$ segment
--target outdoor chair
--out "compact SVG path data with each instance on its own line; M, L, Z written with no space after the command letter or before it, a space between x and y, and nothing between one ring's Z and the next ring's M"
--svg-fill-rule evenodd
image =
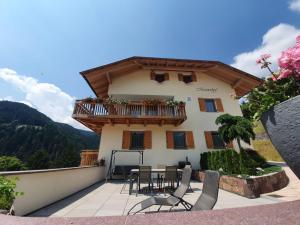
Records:
M153 190L153 184L151 171L152 167L150 166L139 166L139 171L137 181L138 189L139 193L141 189L141 184L144 183L148 184L148 190L151 191Z
M205 179L204 179L202 192L195 204L193 205L187 202L181 198L182 204L185 208L188 211L209 210L213 209L217 201L218 197L219 187L219 183L220 175L218 171L205 170L205 175Z
M163 177L164 173L157 173L157 179L156 177L157 185L160 191L162 189ZM157 167L157 169L166 169L166 165L162 164L158 164Z
M178 187L178 181L177 166L166 166L166 171L164 176L163 177L163 182L162 180L164 187L163 186L164 190L164 193L166 188L165 184L167 183L168 185L168 187L170 187L174 189L174 185L176 181Z
M178 204L182 203L182 198L185 194L188 189L190 182L192 170L190 167L185 167L183 170L181 183L177 188L175 192L168 197L156 197L156 196L148 198L136 204L128 211L127 215L130 215L132 210L136 208L139 204L140 208L131 214L135 214L150 207L154 205L159 205L158 212L162 206L170 206L169 212L170 211L171 211L173 207L178 206Z

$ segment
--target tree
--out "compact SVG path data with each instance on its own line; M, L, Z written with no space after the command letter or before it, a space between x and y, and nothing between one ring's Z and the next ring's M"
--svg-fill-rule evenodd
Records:
M0 171L16 171L28 169L26 167L21 160L16 157L8 156L0 156Z
M251 121L243 117L239 116L235 116L228 114L223 114L217 118L215 122L217 125L221 125L218 130L220 136L223 140L224 142L228 144L234 140L235 139L236 139L240 150L241 150L241 140L249 144L250 144L250 139L255 139L255 133L254 133Z
M50 165L49 156L47 151L45 150L40 150L36 152L29 158L27 163L30 169L48 169Z

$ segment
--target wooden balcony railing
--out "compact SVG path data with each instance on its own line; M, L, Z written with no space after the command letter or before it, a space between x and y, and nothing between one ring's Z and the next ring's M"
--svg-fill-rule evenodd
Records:
M178 125L183 122L186 118L185 104L170 106L166 104L155 104L157 105L146 104L142 102L137 102L125 104L118 104L98 103L94 101L88 101L79 100L76 101L73 113L73 118L74 118L92 129L88 124L92 124L95 128L96 125L103 125L107 123L126 124L130 125L131 124L171 124Z

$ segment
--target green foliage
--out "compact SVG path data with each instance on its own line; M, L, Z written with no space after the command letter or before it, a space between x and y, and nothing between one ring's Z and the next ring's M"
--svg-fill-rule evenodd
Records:
M218 116L215 122L217 125L221 125L218 130L218 132L220 136L223 140L227 144L231 142L235 139L237 139L238 145L241 150L241 146L240 141L242 140L247 143L250 144L250 139L255 139L255 133L254 133L251 121L243 117L239 116L233 116L229 114L225 114Z
M241 149L240 153L238 153L233 149L228 149L226 150L221 150L202 153L200 159L200 165L202 170L220 170L227 174L240 174L253 175L257 175L257 169L255 168L261 167L265 167L267 163L253 154L249 154L249 150Z
M92 132L76 129L66 124L55 122L36 110L29 107L29 106L19 103L4 101L0 101L0 155L16 156L31 168L34 169L43 169L52 168L58 165L61 167L78 166L79 164L80 151L84 149L97 149L99 144L99 137ZM39 159L40 155L42 157L39 163ZM67 155L69 153L72 155Z
M50 166L50 162L48 152L45 150L40 150L33 153L33 154L28 160L27 164L30 169L48 169Z
M243 114L250 118L254 120L258 120L264 112L270 109L270 108L299 94L297 90L297 86L295 80L292 78L283 78L285 79L280 79L273 81L272 79L268 79L263 82L263 84L253 89L246 97L246 103L243 104L241 108L243 112Z
M0 156L0 171L16 171L23 170L27 169L25 165L23 164L21 160L20 161L17 157L9 156Z
M16 185L16 180L17 182L18 178L9 178L11 179L1 176L0 177L0 209L5 209L9 210L11 207L15 198L18 196L23 195L23 193L21 192L17 192L15 191Z

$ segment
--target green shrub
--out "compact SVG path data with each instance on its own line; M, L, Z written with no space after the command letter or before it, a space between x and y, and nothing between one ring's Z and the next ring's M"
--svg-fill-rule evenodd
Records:
M26 168L26 167L22 162L22 161L17 158L18 157L8 156L0 156L0 171L14 171L25 170Z
M261 166L259 165L262 165L251 157L254 157L250 154L246 154L248 152L241 148L240 153L238 153L232 149L226 149L228 150L210 151L212 152L202 153L201 156L201 168L205 170L207 169L212 170L218 170L222 169L223 172L227 174L239 174L252 175L256 175L257 171L256 168Z
M21 192L17 192L15 191L16 185L16 180L17 182L18 178L8 178L1 176L0 177L0 209L5 209L9 210L11 207L15 198L18 196L23 195L23 193Z

